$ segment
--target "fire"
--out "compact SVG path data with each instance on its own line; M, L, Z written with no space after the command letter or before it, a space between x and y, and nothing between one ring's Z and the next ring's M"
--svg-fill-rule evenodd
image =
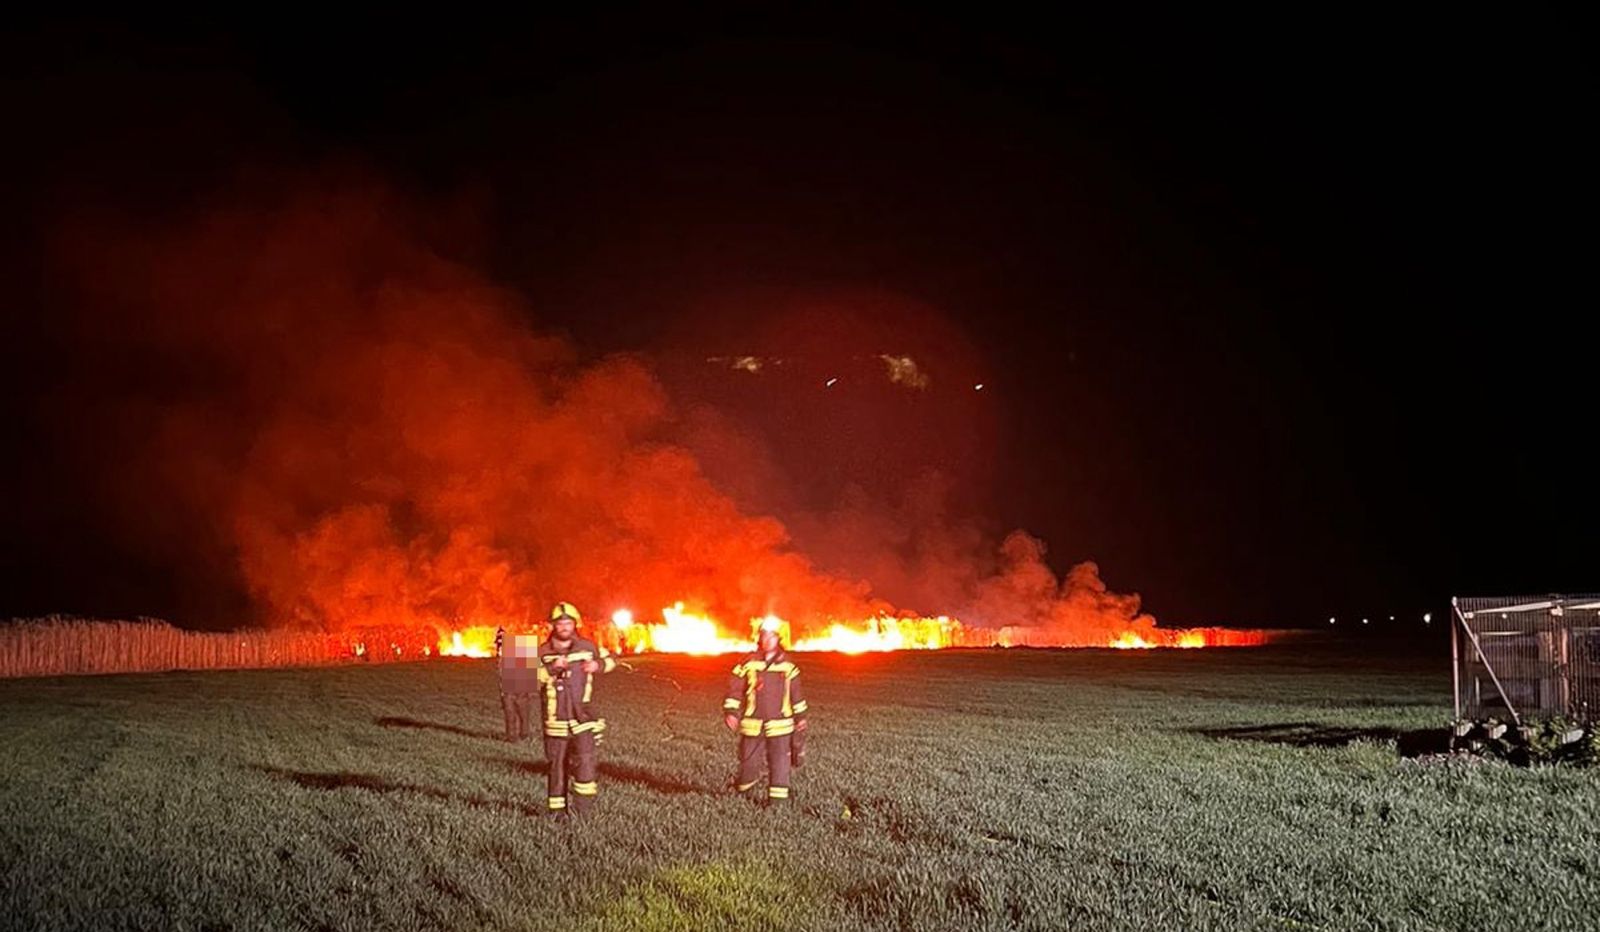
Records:
M952 616L914 616L909 613L900 616L884 615L857 620L829 620L825 626L795 637L789 649L801 652L831 652L855 654L962 647L980 648L1022 646L1104 646L1116 649L1194 648L1261 645L1272 639L1268 632L1220 628L1170 629L1143 627L1121 631L1103 642L1066 644L1040 637L1031 629L968 627ZM621 653L672 653L704 656L754 651L754 637L729 636L725 625L703 611L678 602L661 610L658 622L638 618L625 607L612 612L609 625L602 623L584 634L608 649ZM495 656L496 625L474 625L439 635L436 647L422 646L419 651L425 656L484 658ZM505 634L527 633L507 623ZM365 652L365 644L355 645L357 657ZM768 615L788 630L788 621ZM761 619L751 619L751 631Z
M1178 630L1154 630L1143 632L1125 631L1109 641L1107 646L1116 649L1148 649L1162 647L1185 649L1216 647L1258 646L1269 643L1273 636L1267 631L1220 628L1213 627Z
M911 649L931 649L958 646L961 629L960 622L947 616L927 617L903 617L881 616L857 622L835 621L820 633L798 638L790 648L797 651L829 651L853 654ZM726 636L717 621L701 613L686 610L682 601L662 610L662 620L659 624L636 621L631 611L622 608L612 615L613 630L605 640L613 641L618 649L629 653L652 652L709 655L754 650L754 640ZM752 626L761 619L752 619Z
M447 636L441 634L437 648L439 656L449 656L479 658L493 657L496 628L489 626L473 626L465 629L453 631Z
M1143 649L1154 648L1158 645L1147 640L1134 632L1125 632L1110 641L1109 646L1116 649Z
M662 622L658 624L635 623L631 612L624 608L613 615L613 624L617 629L621 647L630 653L653 652L710 655L754 650L753 641L725 637L712 619L685 609L683 601L662 610Z
M880 616L852 626L842 623L831 623L825 634L798 639L791 648L797 651L831 651L852 654L911 649L936 649L960 645L961 624L948 616L926 617L902 617Z
M792 645L792 649L798 651L833 651L852 654L880 651L898 650L905 647L904 639L894 630L884 633L869 629L864 631L853 630L841 624L832 624L824 635L799 640Z

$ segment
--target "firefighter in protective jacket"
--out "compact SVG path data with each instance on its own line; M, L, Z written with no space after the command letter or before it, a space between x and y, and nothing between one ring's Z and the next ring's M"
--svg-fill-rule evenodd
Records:
M723 706L726 726L739 734L737 792L757 799L756 788L764 764L768 774L767 803L786 803L790 797L790 779L794 753L807 727L807 705L801 685L799 670L784 649L781 636L784 625L779 619L768 617L758 626L757 651L743 659L733 668Z
M581 616L573 604L561 601L551 610L552 635L539 646L537 678L541 689L544 744L548 768L548 809L554 814L568 810L570 777L571 807L577 813L587 809L597 794L596 742L606 723L593 713L591 705L595 674L614 671L617 661L591 641L577 636L576 629Z

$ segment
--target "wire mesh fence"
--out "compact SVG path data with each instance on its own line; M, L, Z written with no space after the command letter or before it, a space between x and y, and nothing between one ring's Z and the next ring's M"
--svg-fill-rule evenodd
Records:
M1560 717L1592 721L1600 716L1600 595L1552 596L1527 597L1461 598L1454 600L1458 628L1454 633L1455 697L1457 718L1509 718L1515 721Z

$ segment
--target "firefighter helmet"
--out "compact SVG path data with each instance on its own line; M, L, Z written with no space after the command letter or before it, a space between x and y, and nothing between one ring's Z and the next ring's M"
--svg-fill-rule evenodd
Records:
M581 622L581 615L578 609L570 602L562 601L557 603L551 610L549 618L552 623L564 617L569 618L576 623Z
M770 632L778 635L780 644L787 649L790 639L790 628L788 623L779 617L770 614L760 619L754 619L752 625L755 637L758 641L762 633Z

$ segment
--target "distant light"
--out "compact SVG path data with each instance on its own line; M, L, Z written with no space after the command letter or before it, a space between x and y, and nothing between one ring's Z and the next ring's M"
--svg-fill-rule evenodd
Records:
M974 391L980 391L984 389L984 383L977 383L974 387Z
M1331 625L1336 623L1336 618L1334 617L1330 617L1327 622Z
M1362 624L1365 625L1369 623L1369 621L1366 617L1362 619Z
M832 387L839 381L837 377L828 379L825 383L825 387Z
M1394 615L1390 615L1389 617L1388 615L1388 620L1392 621L1396 620Z
M612 618L613 624L620 629L625 629L631 626L633 622L633 616L631 610L625 609L619 609L613 613Z
M1423 616L1423 620L1425 624L1431 624L1431 613L1425 613Z

